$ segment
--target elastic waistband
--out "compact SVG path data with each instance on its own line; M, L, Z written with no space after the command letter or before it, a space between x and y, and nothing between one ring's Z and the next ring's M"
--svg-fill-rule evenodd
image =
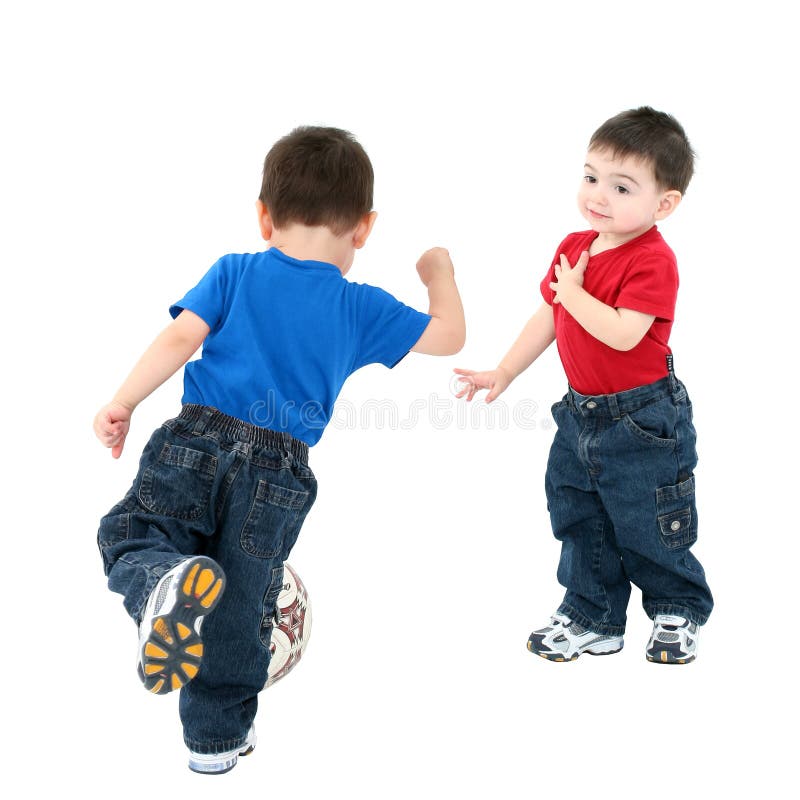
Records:
M309 448L307 444L286 433L257 426L226 414L212 407L196 404L185 404L177 418L187 423L193 424L193 433L200 435L209 431L216 432L229 439L252 444L252 446L270 448L289 453L304 465L308 464Z
M623 415L670 396L677 401L686 397L686 390L682 383L675 377L673 372L666 377L653 383L616 393L601 395L583 395L570 387L565 398L574 409L584 413L599 414L606 414L615 419L619 419Z

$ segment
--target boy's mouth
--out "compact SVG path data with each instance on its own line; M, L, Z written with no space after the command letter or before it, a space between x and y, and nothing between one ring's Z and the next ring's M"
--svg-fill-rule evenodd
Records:
M590 208L587 208L592 218L599 219L610 219L610 217L606 215L599 213L595 211Z

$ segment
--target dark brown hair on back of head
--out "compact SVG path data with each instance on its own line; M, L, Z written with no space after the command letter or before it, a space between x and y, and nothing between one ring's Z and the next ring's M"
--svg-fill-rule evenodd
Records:
M279 229L295 223L311 226L326 226L337 236L354 229L363 216L372 210L374 177L371 163L364 149L348 131L329 127L302 126L295 129L275 143L265 158L260 199L268 209L274 226Z

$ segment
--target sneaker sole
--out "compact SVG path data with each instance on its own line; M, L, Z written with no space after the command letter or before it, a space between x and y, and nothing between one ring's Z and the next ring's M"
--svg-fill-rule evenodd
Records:
M224 760L214 761L215 756L204 756L198 755L190 756L188 764L189 769L195 773L209 775L221 775L231 771L236 766L239 757L245 757L251 754L254 750L257 742L254 737L253 743L248 745L246 741L243 750L230 756Z
M204 765L199 762L194 762L190 760L188 765L190 770L198 774L209 775L221 775L229 772L238 764L238 758L250 755L255 750L255 745L249 747L244 751L239 753L225 764L222 769L208 768L214 765Z
M677 658L670 652L666 650L660 650L653 653L646 653L646 659L652 663L682 665L692 663L695 659L695 655L691 655L684 658Z
M177 601L170 612L153 618L150 632L142 647L138 671L145 688L155 694L165 694L180 688L194 678L199 670L203 655L202 639L195 629L195 622L215 609L225 589L225 576L218 564L205 557L200 557L188 563L185 571L180 578Z
M581 654L587 654L597 656L602 656L614 654L621 652L623 646L613 649L595 652L589 649L577 652L570 658L558 653L541 651L534 648L533 643L530 639L527 644L529 651L547 660L558 662L571 662L577 660Z

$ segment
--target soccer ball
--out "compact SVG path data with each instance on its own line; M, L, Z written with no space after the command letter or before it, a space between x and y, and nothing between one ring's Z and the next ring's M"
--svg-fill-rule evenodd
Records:
M276 604L276 621L271 635L270 648L271 655L268 672L268 678L265 688L269 687L287 675L299 661L307 645L310 636L312 619L311 606L305 586L293 568L287 562L284 566L284 583Z

